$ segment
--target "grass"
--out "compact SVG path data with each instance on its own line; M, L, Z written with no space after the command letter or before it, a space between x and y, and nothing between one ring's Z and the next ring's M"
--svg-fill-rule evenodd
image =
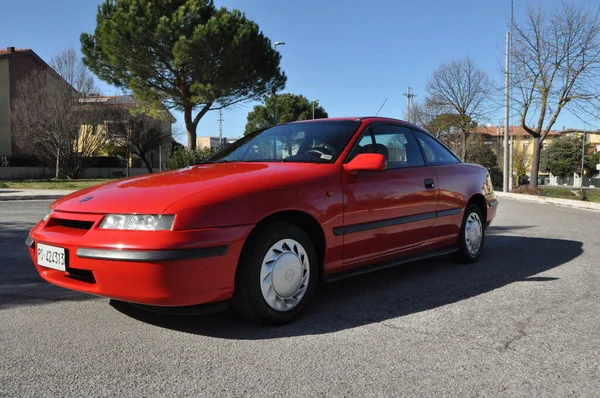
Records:
M578 189L574 188L546 187L541 187L545 197L547 197L578 200L582 200L580 196L580 192ZM592 202L600 203L600 189L584 189L585 200Z
M62 190L77 190L111 181L115 181L118 179L87 179L75 180L53 179L48 179L44 180L34 180L12 181L0 181L0 189L39 189Z

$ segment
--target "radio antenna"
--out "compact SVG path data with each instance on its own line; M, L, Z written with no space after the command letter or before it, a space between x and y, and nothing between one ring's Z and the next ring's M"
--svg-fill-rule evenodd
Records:
M377 116L385 104L388 99L389 98L386 98L380 107L375 116Z

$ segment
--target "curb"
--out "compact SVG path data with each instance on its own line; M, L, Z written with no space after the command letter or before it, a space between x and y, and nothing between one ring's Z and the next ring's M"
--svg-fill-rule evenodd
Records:
M0 202L11 201L43 200L56 200L61 198L76 191L72 190L61 190L27 189L0 189Z
M36 196L0 196L0 202L15 201L40 200L55 200L59 199L65 195L38 195Z
M600 211L600 203L591 202L566 199L544 197L526 194L520 194L501 192L494 192L497 198L504 198L536 203L542 203L574 208L589 210Z

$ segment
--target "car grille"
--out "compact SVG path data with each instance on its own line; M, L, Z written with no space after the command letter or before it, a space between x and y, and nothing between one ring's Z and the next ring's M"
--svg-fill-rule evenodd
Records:
M91 284L95 284L96 282L92 271L72 268L69 268L68 271L67 277L83 282Z
M94 222L88 221L73 220L61 219L54 219L56 220L56 224L63 227L84 230L89 230L94 224Z

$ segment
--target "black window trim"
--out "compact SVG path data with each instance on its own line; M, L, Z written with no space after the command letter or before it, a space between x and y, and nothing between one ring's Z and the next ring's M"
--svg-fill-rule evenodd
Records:
M257 129L242 137L236 142L225 147L206 158L201 163L214 161L214 159L220 156L234 145L237 143L239 145L244 145L245 143L261 133L272 128L287 125L299 123L308 123L355 122L356 124L343 145L341 146L341 150L333 158L326 162L308 162L306 163L321 164L335 164L345 149L359 130L362 125L362 120L358 119L328 120L330 119L316 119L314 120L298 121L279 124L272 126L265 127ZM271 160L267 163L277 163L281 161Z
M420 143L414 133L413 128L406 125L400 123L388 122L376 122L368 125L365 129L360 135L350 151L342 163L342 164L346 164L350 162L350 157L362 139L364 135L368 133L371 137L372 142L374 147L376 143L373 128L373 127L382 125L385 126L402 127L408 129L411 133L417 144L421 152L424 164L422 165L414 165L402 167L389 167L382 171L384 172L390 170L402 170L428 166L426 158Z
M427 166L435 167L436 166L441 166L464 163L447 145L427 131L421 129L417 129L413 127L408 128L412 131L413 135L419 146L421 150L422 155L426 165ZM430 163L427 159L427 157L420 141L418 138L418 133L424 134L428 136L438 143L450 153L457 161L457 163L453 163L441 162Z

